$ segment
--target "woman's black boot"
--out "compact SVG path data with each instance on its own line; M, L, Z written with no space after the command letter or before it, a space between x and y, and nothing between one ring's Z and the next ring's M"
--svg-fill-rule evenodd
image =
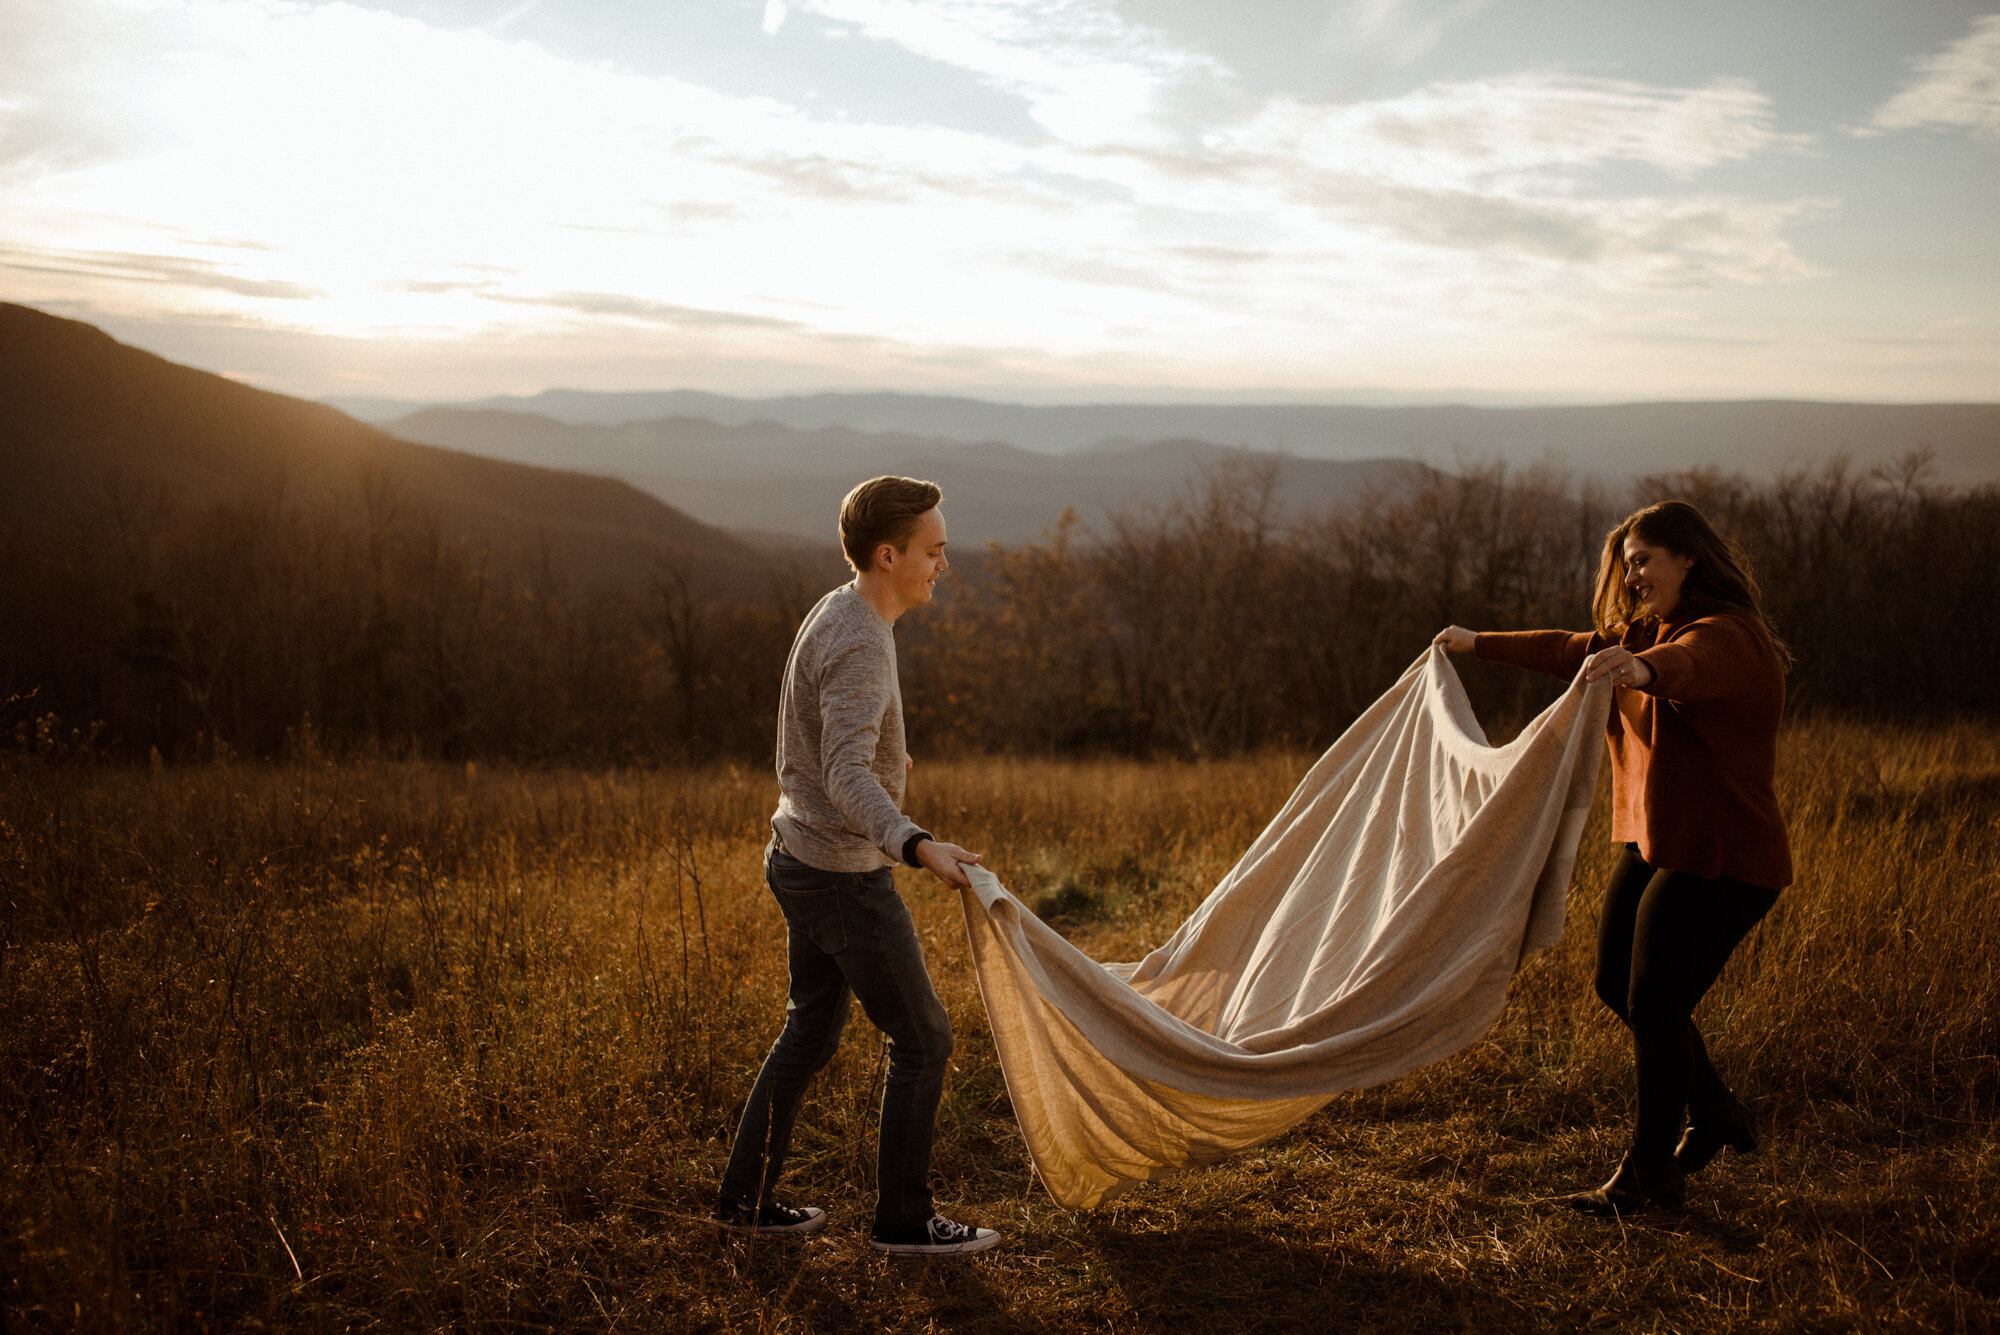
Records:
M1683 1172L1672 1157L1642 1158L1629 1151L1622 1159L1611 1179L1598 1188L1564 1198L1571 1208L1586 1214L1606 1217L1636 1214L1650 1206L1678 1210L1684 1205Z
M1726 1145L1740 1154L1754 1153L1757 1148L1754 1119L1748 1108L1732 1094L1727 1094L1725 1101L1691 1119L1673 1156L1682 1174L1693 1174L1705 1168Z

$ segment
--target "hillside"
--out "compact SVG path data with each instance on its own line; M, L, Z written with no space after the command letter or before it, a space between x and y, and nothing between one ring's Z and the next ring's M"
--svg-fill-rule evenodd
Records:
M1987 403L1910 405L1789 401L1661 402L1598 406L1531 407L1157 404L1017 405L962 398L885 393L804 395L751 400L697 392L604 393L557 389L526 397L499 397L444 407L534 414L577 425L609 426L667 417L697 417L730 427L766 422L805 432L830 428L929 437L943 446L996 440L1044 454L1068 454L1121 443L1181 439L1323 459L1417 458L1448 467L1463 455L1525 465L1553 455L1578 470L1613 479L1714 465L1763 475L1845 454L1863 467L1892 462L1918 446L1934 450L1939 480L1960 484L2000 481L2000 405ZM376 421L404 417L420 405L381 400L351 400L353 410Z
M963 443L904 433L867 433L836 426L804 431L764 421L732 426L690 416L605 425L571 424L524 412L427 409L389 424L402 437L498 458L563 466L614 475L731 530L775 530L811 538L829 538L840 497L860 477L889 472L933 478L944 487L955 546L1033 542L1069 508L1097 532L1107 532L1112 515L1168 502L1203 472L1239 459L1275 468L1273 518L1283 520L1328 510L1371 492L1408 485L1422 470L1407 460L1332 461L1253 455L1196 440L1169 440L1055 457L995 441Z
M94 327L12 304L0 304L0 520L59 519L102 506L110 492L139 489L185 507L249 495L281 494L292 503L358 502L364 482L406 517L425 517L445 533L503 552L550 555L583 575L617 581L642 578L663 555L704 571L717 590L761 582L765 560L739 539L618 480L482 457L397 438L323 405L260 390L122 345Z

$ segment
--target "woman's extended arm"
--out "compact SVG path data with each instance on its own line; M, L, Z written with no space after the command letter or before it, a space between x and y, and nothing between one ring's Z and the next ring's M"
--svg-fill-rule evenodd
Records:
M1645 682L1633 681L1655 696L1690 705L1774 693L1781 700L1783 675L1767 635L1757 623L1742 614L1725 613L1696 620L1675 638L1643 650L1635 661L1653 674Z
M1566 678L1573 677L1591 651L1598 646L1600 638L1591 634L1552 630L1509 632L1476 632L1452 624L1437 634L1432 642L1456 653L1473 653L1479 658Z

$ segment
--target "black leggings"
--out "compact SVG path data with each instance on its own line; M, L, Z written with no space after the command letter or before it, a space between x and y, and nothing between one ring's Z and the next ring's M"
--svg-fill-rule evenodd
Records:
M1770 909L1779 892L1726 877L1704 878L1683 872L1656 869L1639 857L1635 846L1628 845L1608 884L1602 912L1595 986L1599 997L1631 1028L1636 1048L1638 1105L1632 1150L1641 1157L1672 1155L1687 1118L1698 1122L1716 1116L1732 1097L1710 1060L1691 1015L1741 939Z

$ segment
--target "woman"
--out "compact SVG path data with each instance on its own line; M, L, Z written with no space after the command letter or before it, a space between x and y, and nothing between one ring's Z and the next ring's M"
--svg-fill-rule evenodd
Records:
M1595 990L1629 1028L1635 1041L1638 1109L1629 1151L1604 1186L1566 1198L1579 1211L1609 1216L1683 1204L1685 1175L1699 1171L1726 1145L1744 1154L1756 1149L1753 1119L1714 1069L1691 1015L1736 946L1792 879L1788 839L1774 791L1776 741L1784 694L1784 651L1767 626L1756 584L1738 551L1689 503L1670 500L1635 511L1606 536L1593 599L1594 634L1550 630L1480 634L1452 625L1435 637L1448 650L1565 677L1612 678L1618 687L1608 728L1613 780L1613 839L1626 845L1605 892Z

